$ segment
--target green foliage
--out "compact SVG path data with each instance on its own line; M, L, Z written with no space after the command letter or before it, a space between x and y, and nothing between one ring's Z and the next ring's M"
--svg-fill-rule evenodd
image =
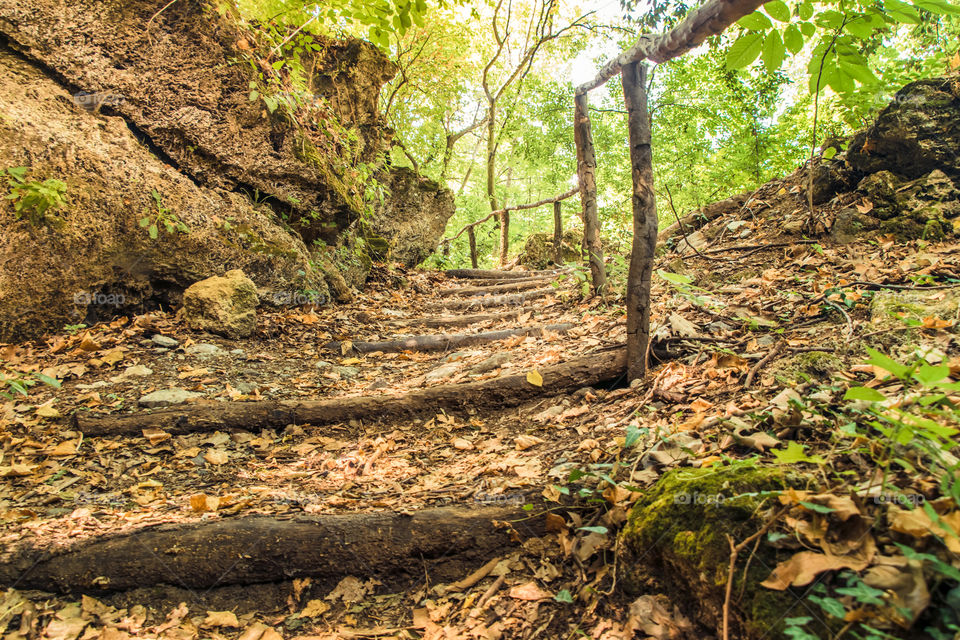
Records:
M17 396L26 397L29 395L29 389L38 383L42 383L55 388L60 388L61 383L56 379L38 372L28 373L7 368L0 371L0 396L9 400L14 400Z
M156 205L156 212L149 213L139 220L139 224L142 228L146 228L151 239L156 240L159 235L159 229L163 229L166 233L171 235L178 234L186 234L190 232L190 228L180 220L177 215L163 205L162 196L157 190L153 189L151 193Z
M9 189L9 193L4 198L13 202L15 216L19 219L25 219L36 226L45 223L62 223L56 212L66 204L66 197L67 185L59 179L47 179L42 182L35 180L27 180L28 167L10 167L4 170L0 170L0 177L6 177Z

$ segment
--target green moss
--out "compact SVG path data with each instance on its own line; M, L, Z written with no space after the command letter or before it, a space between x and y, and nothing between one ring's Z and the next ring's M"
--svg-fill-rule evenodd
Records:
M810 352L797 354L779 361L769 369L776 379L788 382L805 382L811 380L828 381L832 375L843 368L843 361L834 354L822 351L814 351Z
M764 523L756 513L774 505L774 494L787 487L802 485L802 479L785 475L782 468L759 467L748 463L741 463L730 467L675 470L666 474L634 507L622 535L625 549L626 585L637 584L636 576L653 568L657 577L705 622L719 624L718 614L722 609L729 559L728 534L736 541L742 540L757 531ZM750 567L743 585L743 562L734 577L735 594L744 588L744 595L737 608L743 615L747 637L772 633L768 637L779 637L781 615L796 601L789 593L769 591L759 586L777 563L776 551L761 545Z

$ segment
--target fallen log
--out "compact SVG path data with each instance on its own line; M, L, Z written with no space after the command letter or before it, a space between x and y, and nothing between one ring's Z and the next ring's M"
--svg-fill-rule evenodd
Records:
M451 269L443 272L448 278L469 279L518 279L531 278L550 275L556 275L565 271L560 269L552 270L530 271L512 271L496 270L474 269Z
M365 578L422 578L426 558L432 579L452 581L465 575L464 566L475 567L526 538L544 535L543 523L518 507L488 506L476 508L454 507L428 509L407 514L376 512L306 516L282 520L266 516L226 518L198 523L150 526L107 537L99 535L59 548L40 548L23 544L7 554L0 566L0 585L65 593L102 593L164 584L191 589L208 589L230 585L246 585L309 577L320 580L354 576Z
M415 336L403 339L378 342L352 342L349 349L345 352L343 348L344 343L335 341L327 344L326 348L341 354L349 352L357 353L417 351L439 351L501 340L516 336L540 336L545 331L561 333L568 331L573 325L568 323L554 325L516 328L470 334L462 334Z
M452 289L441 290L438 294L442 297L457 296L470 296L496 294L513 291L521 291L535 288L553 281L553 278L533 278L515 279L502 284L482 286L461 287Z
M746 192L733 197L706 205L702 209L689 214L680 219L679 223L674 223L659 232L657 240L659 244L680 233L688 234L698 229L713 220L727 213L740 210L744 203L751 194Z
M397 321L393 323L409 327L418 326L435 328L448 327L456 327L467 326L481 322L509 320L519 317L524 312L521 308L498 313L467 315L428 317L413 318L409 320L405 320Z
M548 295L557 293L557 289L550 287L516 294L484 297L465 300L457 300L445 302L432 306L428 310L438 311L445 310L476 310L490 307L520 305L527 301L544 297Z
M621 350L610 350L539 369L544 383L539 387L528 382L525 374L501 377L483 381L435 386L398 395L351 396L317 400L256 401L248 402L218 401L185 405L148 412L96 415L86 411L73 413L73 426L87 436L139 435L146 428L162 429L174 435L221 430L258 430L266 428L282 428L291 424L316 425L343 423L353 420L375 420L434 414L440 410L454 411L472 408L516 406L530 399L563 393L587 386L594 386L620 378L625 372L625 353Z

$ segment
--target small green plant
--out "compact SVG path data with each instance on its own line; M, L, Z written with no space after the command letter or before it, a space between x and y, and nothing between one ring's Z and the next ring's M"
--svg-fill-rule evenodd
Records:
M0 176L6 176L10 192L4 198L13 202L15 215L19 219L25 219L35 225L46 223L63 223L55 213L66 204L66 197L67 185L59 179L48 179L41 182L34 180L26 180L29 167L11 167L0 171Z
M14 370L9 370L5 371L0 371L0 396L12 401L18 395L24 397L28 396L30 388L40 382L55 388L60 388L61 384L59 380L40 373L27 373Z
M140 219L139 224L142 227L147 229L151 239L156 240L159 235L159 230L161 227L169 234L181 233L186 235L191 230L179 219L177 215L168 209L163 204L161 195L156 189L152 189L151 194L156 204L157 209L156 213L147 215Z
M87 328L87 324L82 324L65 325L64 330L73 335L86 328Z

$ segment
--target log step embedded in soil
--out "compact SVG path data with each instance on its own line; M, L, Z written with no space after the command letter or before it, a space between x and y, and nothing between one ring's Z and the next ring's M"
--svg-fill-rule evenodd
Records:
M448 301L429 308L434 311L445 310L477 310L491 307L520 305L528 301L544 297L558 292L553 287L549 288L538 289L516 294L493 296L463 300Z
M439 351L497 341L517 336L540 336L546 331L557 333L563 333L574 327L569 323L552 325L518 328L470 334L437 335L415 336L398 340L375 342L352 342L349 349L344 350L343 346L347 343L333 342L327 344L326 348L342 354L350 352L359 353L417 351Z
M527 381L526 374L504 376L484 381L441 385L415 390L402 395L349 396L317 400L292 401L212 402L192 404L149 412L97 415L84 411L73 414L73 426L87 436L138 435L146 428L162 429L174 435L221 430L239 430L256 431L266 428L283 428L290 424L315 425L346 423L352 420L377 420L436 414L438 410L454 411L487 407L514 407L530 399L559 394L620 379L625 374L626 356L622 348L580 357L566 363L539 368L543 386L536 386Z

